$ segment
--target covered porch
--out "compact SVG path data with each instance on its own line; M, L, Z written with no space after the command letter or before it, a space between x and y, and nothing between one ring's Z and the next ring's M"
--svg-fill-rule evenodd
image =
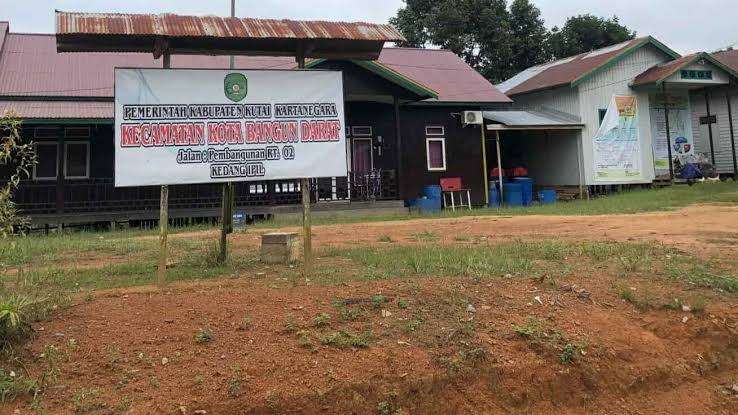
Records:
M490 181L498 180L502 177L510 177L516 175L525 175L533 180L535 188L543 188L574 189L582 195L584 188L584 177L581 153L581 131L584 127L580 120L566 114L532 111L484 111L483 115L485 120L486 140L486 161Z

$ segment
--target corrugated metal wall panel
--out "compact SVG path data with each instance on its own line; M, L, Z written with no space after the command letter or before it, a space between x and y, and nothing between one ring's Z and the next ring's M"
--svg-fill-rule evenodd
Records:
M579 86L579 98L582 121L585 125L582 135L583 139L583 159L587 185L604 184L610 183L594 182L593 153L593 144L592 140L599 128L599 110L608 108L613 95L638 95L638 100L640 119L640 128L642 163L644 182L651 182L655 175L653 161L653 155L651 127L649 112L649 101L647 92L635 92L629 85L635 77L655 65L665 62L670 59L666 54L653 47L644 47L607 69L599 73L586 82Z
M713 142L715 149L715 162L718 172L722 174L734 174L733 159L733 147L731 143L730 126L726 93L728 87L716 87L709 90L710 108L711 114L717 116L717 124L713 124ZM694 105L692 109L694 121L696 125L694 138L697 151L709 155L710 148L709 141L709 134L707 126L699 126L699 117L707 115L704 99L704 92L696 91L691 94L693 101L700 101L702 105ZM738 95L731 98L734 131L738 134ZM733 88L730 94L735 96L738 92Z
M569 114L575 117L580 117L579 95L576 89L566 86L558 88L529 94L520 95L513 98L514 102L513 107L519 110L553 110Z

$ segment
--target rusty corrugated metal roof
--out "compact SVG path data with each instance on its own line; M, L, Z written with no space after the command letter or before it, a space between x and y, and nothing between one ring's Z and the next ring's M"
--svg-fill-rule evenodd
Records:
M78 119L111 120L114 116L114 106L113 102L48 101L0 101L0 117L9 112L11 112L20 118L25 120L52 119Z
M565 85L575 85L582 80L631 53L638 48L648 45L652 45L662 51L673 59L681 57L650 35L600 49L529 68L510 79L498 85L501 90L509 96L537 91Z
M183 16L171 14L148 15L144 14L78 13L56 11L56 35L77 34L158 36L187 37L240 38L265 39L327 39L376 41L389 42L406 40L392 25L357 22L302 21L204 16Z
M699 54L690 54L682 57L676 60L653 66L649 69L636 77L631 85L636 86L660 82L682 68L689 65L697 58Z
M28 96L49 97L97 97L110 100L113 96L113 68L118 67L161 67L161 61L156 61L149 53L57 53L55 35L39 34L20 34L11 32L7 35L4 50L0 55L0 97ZM509 102L509 99L454 53L446 50L399 48L384 48L379 57L378 62L409 78L438 92L438 101L476 103ZM294 57L249 56L236 56L235 63L236 69L295 69ZM172 68L228 68L229 60L227 56L174 55L171 59Z
M5 37L9 30L9 23L4 21L0 21L0 52L2 51Z

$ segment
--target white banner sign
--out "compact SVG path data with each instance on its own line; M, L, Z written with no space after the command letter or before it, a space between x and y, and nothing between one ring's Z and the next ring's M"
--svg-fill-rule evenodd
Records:
M612 100L600 127L594 138L594 146L595 180L602 182L614 182L618 183L636 181L642 179L639 125L639 116L636 96L613 96Z
M650 96L651 107L650 111L655 163L657 174L665 174L669 172L669 163L666 127L666 106L668 105L669 124L670 130L669 138L672 145L672 156L683 160L685 156L693 156L695 152L692 129L691 113L688 95L670 96L668 100L664 99L663 95L659 94Z
M184 184L347 176L346 151L342 76L340 72L324 71L263 71L164 69L119 69L115 69L115 183L116 187L175 184Z

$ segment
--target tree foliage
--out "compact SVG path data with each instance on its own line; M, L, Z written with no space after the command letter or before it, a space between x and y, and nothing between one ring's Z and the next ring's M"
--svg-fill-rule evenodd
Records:
M558 59L598 49L636 38L636 33L621 24L617 16L608 19L586 14L569 18L563 28L554 27L551 31L547 44L548 54L553 58Z
M4 238L13 233L16 228L26 223L25 219L19 216L13 198L14 193L22 178L30 177L30 170L36 162L36 157L31 143L23 143L20 134L20 122L13 114L7 114L0 119L0 166L3 175L7 175L0 183L0 234Z
M408 39L401 46L416 47L439 46L453 51L493 83L498 83L530 67L551 60L607 46L633 38L636 34L620 24L617 17L605 19L590 15L582 15L569 18L563 28L554 28L550 31L546 28L539 9L529 0L513 0L508 9L506 0L404 0L406 5L389 21Z
M494 82L502 80L511 75L512 46L510 35L510 19L505 0L405 0L406 7L399 10L397 15L389 22L399 29L408 40L402 46L424 47L430 44L451 50L486 77Z
M545 26L539 9L528 0L514 0L510 6L510 23L512 47L513 52L512 61L512 66L515 73L519 72L532 66L538 65L547 61L546 51L544 47L548 36L548 32Z

